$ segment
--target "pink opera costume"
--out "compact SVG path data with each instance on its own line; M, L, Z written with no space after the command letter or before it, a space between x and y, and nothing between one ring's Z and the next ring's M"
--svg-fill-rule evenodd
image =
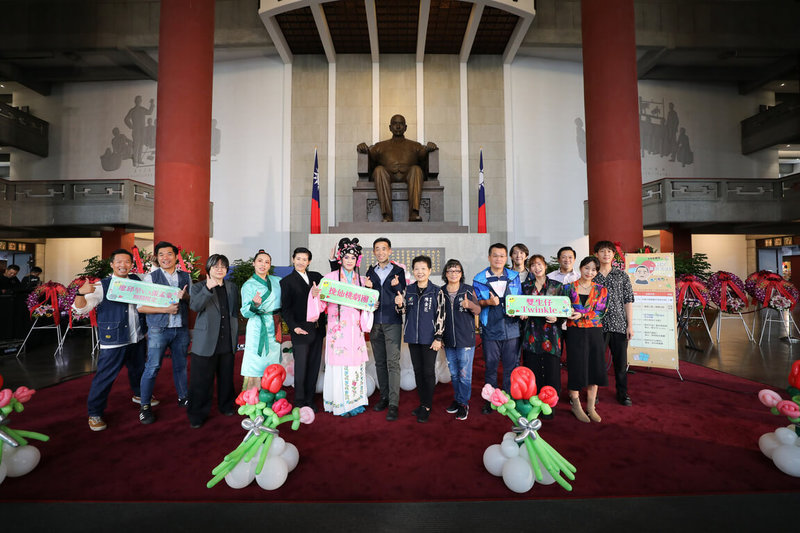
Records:
M317 321L323 312L328 314L325 348L325 368L323 390L324 409L331 412L335 415L354 416L364 411L364 406L368 405L365 366L368 356L364 333L370 331L373 323L373 313L338 304L326 303L320 299L316 289L309 292L307 311L307 321L312 322ZM330 273L325 278L350 284L364 285L366 278L359 276L355 265L361 254L361 248L356 238L352 240L345 238L340 240L337 250L337 258L342 265L340 269Z

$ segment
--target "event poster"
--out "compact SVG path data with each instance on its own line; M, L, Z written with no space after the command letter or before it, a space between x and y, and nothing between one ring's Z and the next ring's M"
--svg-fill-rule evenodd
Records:
M565 296L539 295L509 295L505 296L506 312L509 316L546 316L569 317L573 311L571 302L569 298Z
M630 279L635 298L633 306L633 337L628 344L628 364L632 365L678 369L679 361L677 346L677 328L673 253L660 253L640 254L631 253L626 255L626 272Z

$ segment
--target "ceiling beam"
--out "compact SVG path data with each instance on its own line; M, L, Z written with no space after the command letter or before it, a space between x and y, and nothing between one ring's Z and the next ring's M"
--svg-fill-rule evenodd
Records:
M133 66L91 67L79 66L71 65L73 66L38 68L29 70L29 73L37 79L46 80L52 83L62 83L96 81L120 81L149 79L147 75L138 68Z
M328 63L336 63L336 54L329 27L325 14L320 3L313 3L308 7L310 7L326 56Z
M373 63L379 62L379 46L376 9L374 0L365 0L365 7L370 44L371 58Z
M711 65L694 65L692 66L657 66L651 69L643 79L654 80L673 80L709 82L737 82L754 78L754 69L751 67L722 67Z
M145 52L140 50L134 50L129 47L122 47L121 50L148 78L154 81L158 81L158 62Z
M284 64L291 64L293 60L293 55L278 23L274 16L270 16L267 11L260 11L259 14L276 49Z
M739 84L739 94L746 95L758 89L769 82L785 78L796 79L798 70L800 67L800 56L796 55L788 55L758 71L755 78Z
M27 72L21 69L12 63L0 61L0 79L16 82L38 93L43 96L49 96L51 93L51 84L40 80L32 76Z
M429 20L430 8L430 0L420 0L420 5L418 21L418 32L416 54L416 62L420 63L424 61L425 48L426 44L427 30Z
M637 61L637 75L638 79L644 79L647 74L654 68L655 68L659 60L665 55L668 50L665 46L648 50Z
M533 21L534 15L527 15L519 18L505 49L503 55L503 64L510 64L515 57Z
M477 4L473 4L466 30L462 42L459 59L462 63L467 62L472 48L483 11L485 5L475 3Z

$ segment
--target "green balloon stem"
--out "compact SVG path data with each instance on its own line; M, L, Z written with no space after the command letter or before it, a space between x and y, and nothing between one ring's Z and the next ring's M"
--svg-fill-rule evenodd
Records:
M274 436L274 435L270 433L266 440L266 442L263 447L262 451L256 470L256 475L260 474L262 470L268 454L269 449L271 446Z
M23 446L28 444L27 440L16 431L11 428L6 426L4 431L20 445Z
M542 477L541 469L539 463L536 452L530 438L526 438L524 442L525 442L526 447L536 479L536 480L541 481Z
M40 433L23 430L15 430L18 435L26 437L30 439L38 440L44 442L49 441L50 437L46 435Z

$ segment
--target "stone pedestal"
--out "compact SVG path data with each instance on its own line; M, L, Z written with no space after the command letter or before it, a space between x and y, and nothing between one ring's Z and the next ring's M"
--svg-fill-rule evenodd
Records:
M382 214L374 182L363 179L359 179L353 189L353 222L382 222ZM419 214L424 222L444 222L444 187L440 185L438 179L423 181ZM393 217L396 222L408 221L408 188L406 183L392 183L392 201Z

